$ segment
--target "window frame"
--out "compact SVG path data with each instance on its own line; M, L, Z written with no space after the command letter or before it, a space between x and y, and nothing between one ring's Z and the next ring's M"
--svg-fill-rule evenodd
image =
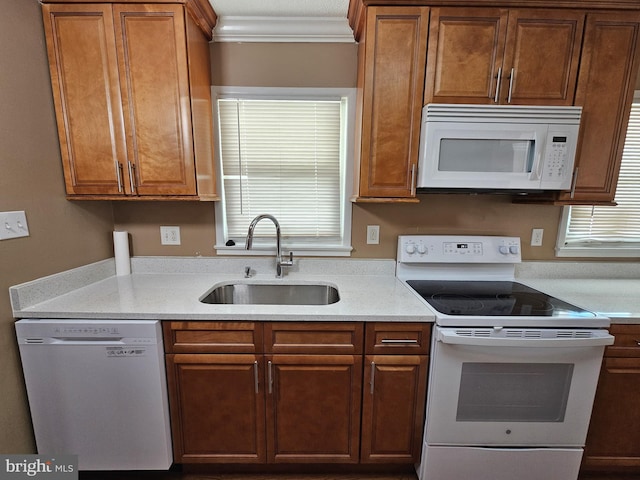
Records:
M589 243L582 243L570 245L566 245L566 239L569 223L571 210L571 206L566 206L562 208L561 218L559 223L557 239L555 250L557 257L612 257L627 258L640 257L640 239L636 242L626 242L604 241ZM633 100L633 104L640 104L640 90L635 90ZM638 185L638 196L640 196L640 185Z
M302 256L350 256L352 251L351 240L352 213L351 202L353 187L354 144L356 88L264 87L224 86L212 86L213 122L217 138L220 138L218 119L218 98L235 98L265 100L342 100L346 106L346 121L342 128L342 136L344 140L341 167L341 199L340 204L342 223L342 240L336 243L301 243L285 239L287 227L283 227L282 248ZM221 148L220 142L216 142L215 150L217 171L217 187L221 200L215 203L215 219L216 239L214 247L218 255L269 255L275 253L275 226L273 232L273 237L269 236L269 240L254 239L252 250L245 250L244 244L246 237L238 238L234 237L235 245L231 246L226 245L226 217Z

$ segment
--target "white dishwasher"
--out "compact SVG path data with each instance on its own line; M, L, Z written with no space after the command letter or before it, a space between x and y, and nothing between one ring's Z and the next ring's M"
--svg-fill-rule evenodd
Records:
M173 464L161 324L157 320L82 320L24 319L16 322L16 330L38 453L43 454L77 454L79 470L166 470Z

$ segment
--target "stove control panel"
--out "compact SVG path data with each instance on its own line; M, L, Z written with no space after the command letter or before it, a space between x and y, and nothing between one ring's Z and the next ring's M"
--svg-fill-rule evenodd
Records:
M520 237L485 236L419 235L418 235L398 236L398 244L397 261L401 263L521 263Z

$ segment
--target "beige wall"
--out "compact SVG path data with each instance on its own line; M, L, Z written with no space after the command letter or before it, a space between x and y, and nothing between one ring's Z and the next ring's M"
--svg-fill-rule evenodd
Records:
M37 0L1 0L0 37L0 211L25 210L30 232L30 237L0 241L0 434L0 453L30 453L34 448L8 293L9 286L112 256L112 249L109 236L113 225L110 203L72 203L65 200L62 174L40 10Z

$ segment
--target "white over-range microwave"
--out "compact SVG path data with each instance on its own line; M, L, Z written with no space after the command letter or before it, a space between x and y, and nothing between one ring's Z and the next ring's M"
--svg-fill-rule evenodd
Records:
M582 107L569 106L519 106L444 104L429 104L423 107L417 184L417 188L455 190L461 189L534 191L545 190L567 190L571 188Z

